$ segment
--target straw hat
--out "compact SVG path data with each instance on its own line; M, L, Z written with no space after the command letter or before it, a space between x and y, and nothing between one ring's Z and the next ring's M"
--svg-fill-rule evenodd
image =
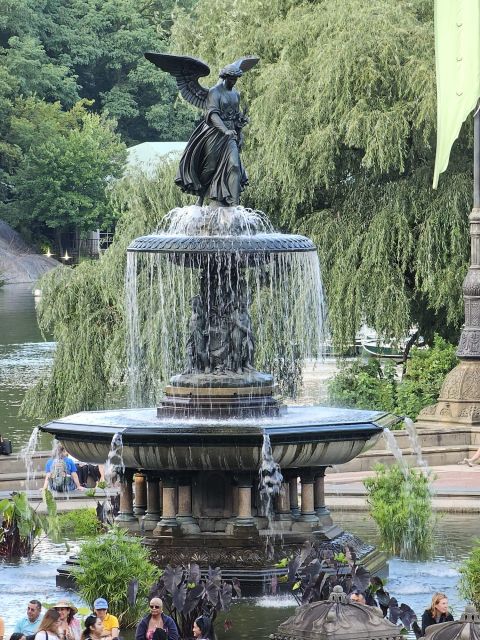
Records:
M66 600L61 600L51 607L57 609L60 608L69 608L74 616L77 612L79 610L70 602Z

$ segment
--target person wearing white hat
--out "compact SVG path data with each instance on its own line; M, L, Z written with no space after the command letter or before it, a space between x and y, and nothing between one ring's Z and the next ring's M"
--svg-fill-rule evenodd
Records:
M80 640L81 632L80 624L78 619L74 617L78 610L72 603L66 600L61 600L52 607L57 610L60 616L59 623L59 633L61 640Z

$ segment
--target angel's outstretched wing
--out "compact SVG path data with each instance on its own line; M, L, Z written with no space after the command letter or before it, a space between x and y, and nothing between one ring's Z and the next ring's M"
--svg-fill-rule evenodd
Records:
M199 108L205 109L208 90L199 84L198 79L201 77L208 76L210 72L208 65L197 59L190 57L161 53L145 52L145 58L174 77L181 94L188 102Z
M233 63L236 67L238 65L242 72L246 72L252 68L259 62L259 57L250 56L249 57L245 57L239 59Z

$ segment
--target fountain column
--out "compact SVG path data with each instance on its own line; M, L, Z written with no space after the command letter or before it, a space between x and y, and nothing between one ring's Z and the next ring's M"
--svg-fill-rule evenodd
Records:
M146 511L147 502L146 487L146 475L142 472L138 472L133 475L134 481L135 495L133 512L136 516L141 518L145 515Z
M178 487L178 509L176 518L177 522L181 526L183 533L199 533L200 530L192 514L192 482L191 475L184 474L179 478Z
M162 535L172 533L172 529L178 528L178 523L176 517L176 502L177 492L176 487L177 485L175 476L165 476L162 480L162 516L153 533L155 535Z
M160 518L160 504L159 481L159 477L148 472L146 479L147 506L145 515L143 517L142 522L144 531L152 531L155 529L156 525Z
M329 511L325 505L325 493L324 489L325 473L326 467L322 467L315 473L314 492L314 509L316 514L319 518L330 515Z
M290 507L290 511L293 518L297 518L300 516L300 512L298 498L298 475L295 475L289 479L289 485Z
M301 511L299 521L293 524L293 530L298 531L312 531L312 529L316 529L318 525L318 518L316 515L314 507L314 473L312 469L307 468L302 470L300 474L301 486Z
M133 489L132 484L134 471L131 469L126 469L122 476L120 486L120 509L115 521L123 528L131 530L139 530L139 523L133 512Z
M276 520L289 521L291 520L290 489L290 482L283 482L281 486L280 492L275 500L275 512L276 510L275 518Z
M249 527L254 525L254 521L252 515L252 509L251 505L252 495L252 480L250 474L243 474L239 476L238 483L238 510L235 522L236 527Z

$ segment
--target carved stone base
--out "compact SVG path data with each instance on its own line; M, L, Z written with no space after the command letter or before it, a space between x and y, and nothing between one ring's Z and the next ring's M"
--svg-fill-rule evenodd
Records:
M437 403L424 408L419 414L416 424L417 428L435 428L440 427L451 428L457 426L480 426L480 360L464 360L447 375L439 395L439 399Z
M278 416L284 411L284 407L274 395L275 386L271 375L253 370L238 372L198 373L180 374L171 378L170 383L165 390L165 395L157 411L157 417L161 418L170 417L234 417Z
M336 527L332 527L331 534L336 533L330 537L323 531L317 533L276 536L270 537L268 542L263 535L259 536L255 528L239 527L233 536L219 536L215 534L196 536L154 538L148 537L144 539L144 544L151 550L154 561L158 566L163 567L167 565L186 565L191 562L197 562L202 570L218 566L222 568L222 575L226 578L234 576L240 578L243 595L258 595L263 593L270 583L273 574L280 575L286 570L273 567L283 558L291 556L301 549L305 541L309 540L321 550L330 549L335 553L344 552L347 545L352 548L359 562L368 569L377 572L385 567L386 559L384 555L376 551L374 547L348 532L343 532Z

